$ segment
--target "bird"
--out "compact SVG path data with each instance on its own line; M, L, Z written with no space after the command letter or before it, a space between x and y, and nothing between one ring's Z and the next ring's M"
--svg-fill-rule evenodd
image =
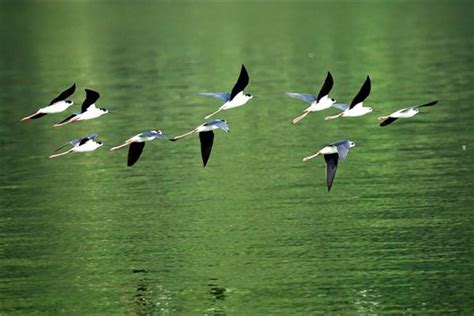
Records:
M80 113L74 113L58 123L53 125L55 127L59 127L71 123L75 121L88 120L96 118L101 116L109 112L106 108L96 108L95 102L100 98L100 94L93 90L85 89L86 97L82 104Z
M324 120L330 120L335 119L339 117L353 117L362 116L373 111L372 107L364 107L363 103L370 93L371 89L371 83L370 78L371 77L367 76L366 80L357 94L353 99L350 105L346 104L336 103L331 106L337 108L343 112L333 116L327 116Z
M392 123L398 119L399 118L409 118L414 116L419 112L418 108L422 107L435 105L440 100L436 100L425 104L413 106L411 107L401 109L394 112L387 116L382 116L377 119L382 122L380 124L381 127L386 126Z
M201 155L204 167L206 167L209 158L211 153L214 138L214 134L213 130L220 129L224 130L226 132L230 131L227 121L220 119L209 121L197 127L191 131L182 135L174 137L173 139L170 139L170 141L176 141L187 136L191 135L195 133L199 133L199 135L201 146Z
M253 95L248 93L244 93L244 89L245 89L249 82L249 76L247 71L244 65L242 63L241 71L238 79L230 93L225 92L207 93L200 93L200 95L205 96L209 96L218 98L226 102L218 109L218 110L204 117L208 119L221 111L242 106L246 104L249 100L253 98Z
M64 111L75 103L67 98L74 94L76 87L75 82L72 86L60 93L57 97L50 101L49 105L45 107L40 108L34 113L30 115L24 117L19 121L25 121L31 119L37 119L44 116L48 114L59 113Z
M307 161L316 157L323 154L326 164L326 180L327 184L328 192L330 191L333 183L336 172L339 159L344 160L347 156L350 148L351 148L357 145L351 140L339 140L324 147L316 153L310 156L305 157L302 161Z
M127 166L133 166L138 160L141 155L145 145L145 141L151 141L157 139L167 139L167 137L161 130L157 129L155 130L151 130L142 132L132 137L127 140L122 144L118 146L113 147L109 150L113 151L128 145L130 145L128 153Z
M82 152L86 152L93 151L102 146L103 146L103 143L95 140L99 133L94 132L87 136L82 138L72 140L56 149L55 152L56 152L69 145L72 145L73 147L66 151L61 153L55 154L50 155L49 158L54 158L65 155L71 153Z
M292 123L295 124L297 123L309 114L313 112L320 111L331 107L336 101L336 100L328 96L332 88L334 83L333 78L330 72L328 72L325 80L317 96L316 97L310 94L296 93L285 93L286 95L303 101L310 105L304 110L303 114L293 119Z

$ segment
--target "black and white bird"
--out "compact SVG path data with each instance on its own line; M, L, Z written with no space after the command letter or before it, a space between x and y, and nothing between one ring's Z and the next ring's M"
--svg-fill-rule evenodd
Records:
M66 151L61 153L55 154L50 155L49 158L54 158L65 155L70 153L83 152L88 152L93 151L102 146L103 146L103 143L95 140L99 133L94 132L87 136L82 138L72 140L56 149L55 152L56 152L69 145L74 146Z
M83 102L81 108L81 113L75 113L69 116L62 121L52 126L58 127L77 121L94 119L108 113L108 110L104 108L97 108L95 104L100 97L99 93L93 90L85 89L86 94L86 98Z
M37 119L44 116L48 114L59 113L64 111L75 103L67 98L74 94L76 87L75 82L72 86L62 92L55 98L50 102L48 106L41 108L34 113L30 115L23 117L21 121L32 119Z
M219 119L216 119L203 124L197 127L191 131L182 135L174 137L171 141L176 141L184 137L197 133L199 133L199 135L201 146L201 155L204 167L206 166L211 153L214 137L214 133L213 131L217 129L221 129L226 132L230 131L227 121Z
M330 120L335 119L341 117L355 117L362 116L373 111L372 107L364 107L363 103L370 93L371 89L371 83L370 78L371 77L367 76L366 80L357 94L353 99L350 105L346 104L338 103L333 104L332 107L336 108L344 112L342 112L336 115L326 117L325 120Z
M249 76L247 71L244 65L242 64L241 72L237 81L232 89L230 93L225 92L209 93L200 93L200 95L207 96L215 97L220 99L225 102L218 110L206 116L205 119L207 119L220 112L221 111L242 106L246 104L253 96L248 93L244 93L244 89L245 89L249 82Z
M398 119L399 118L409 118L414 116L419 112L418 108L423 107L435 105L439 101L437 100L425 104L413 106L412 107L404 108L394 112L387 116L383 116L378 118L381 122L380 125L381 127L386 126L392 123Z
M133 166L137 162L141 155L143 151L146 141L151 141L157 139L167 139L167 136L160 130L158 129L156 130L145 131L134 136L125 141L125 143L111 148L111 151L113 151L126 146L129 145L129 148L127 162L127 166Z
M316 157L323 154L326 164L326 179L328 190L329 192L332 186L337 169L339 159L344 160L347 156L350 148L354 147L356 144L349 140L339 140L324 147L313 155L304 158L303 161L307 161Z
M320 111L330 108L336 101L336 100L328 96L332 88L334 83L333 78L330 72L328 72L325 80L317 96L311 94L295 93L284 93L291 97L296 98L303 101L310 105L304 110L303 114L293 119L292 123L295 124L297 123L309 114L313 112Z

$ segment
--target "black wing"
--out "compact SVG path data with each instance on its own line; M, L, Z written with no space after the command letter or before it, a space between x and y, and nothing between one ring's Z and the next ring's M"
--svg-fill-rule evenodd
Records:
M326 178L328 190L328 192L330 191L332 186L335 175L337 170L338 159L338 155L339 154L335 153L333 154L326 154L325 153L324 158L326 162Z
M76 87L75 82L73 85L64 91L51 101L49 105L51 105L57 102L65 100L72 95L75 91Z
M328 95L331 90L333 86L333 78L330 72L328 72L327 76L323 85L321 88L316 100L317 100L318 103L320 99L325 96Z
M145 142L132 142L129 147L128 155L127 166L132 166L137 162L143 151L145 144Z
M85 137L83 138L79 141L79 146L82 146L83 145L91 139L89 137Z
M65 118L65 119L58 123L56 124L61 124L66 122L73 118L73 117L77 116L77 114L73 114L69 116Z
M46 115L48 114L46 113L40 113L36 114L30 117L30 119L37 119Z
M246 69L244 65L242 63L242 66L240 74L238 79L233 88L231 92L230 99L231 100L239 93L245 89L249 82L249 77Z
M86 111L88 107L95 103L99 98L100 96L101 95L97 92L92 90L86 89L85 90L86 94L86 98L83 102L82 106L81 107L81 111L82 113Z
M371 82L369 76L367 76L367 78L357 95L354 97L350 105L349 109L351 109L356 105L362 102L367 98L370 93L371 89Z
M434 104L438 103L439 100L435 100L437 101L433 101L425 104L414 106L414 108L417 108L422 107L436 105Z
M390 124L397 120L399 118L389 117L387 118L380 123L381 128L382 127Z
M201 153L202 159L204 166L205 167L207 163L210 156L213 144L214 136L214 132L212 131L208 131L206 132L200 132L199 135L200 140L201 144Z

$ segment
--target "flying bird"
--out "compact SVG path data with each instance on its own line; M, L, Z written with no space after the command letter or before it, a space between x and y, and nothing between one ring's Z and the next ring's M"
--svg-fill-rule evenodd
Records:
M166 135L162 131L158 129L156 130L145 131L134 136L125 141L125 143L121 145L113 147L109 150L113 151L128 145L130 144L128 154L127 166L133 166L137 162L143 151L146 141L151 141L157 139L167 139Z
M341 140L330 144L324 147L313 155L304 158L303 161L307 161L316 157L323 154L326 164L326 180L328 189L328 193L330 191L332 186L337 169L339 159L344 160L347 156L350 148L354 147L355 143L349 140Z
M310 94L296 93L284 93L291 97L296 98L303 101L310 105L304 110L303 114L293 119L292 123L295 124L297 123L309 114L313 112L320 111L331 107L336 101L335 99L329 97L329 94L333 86L334 81L332 76L330 72L328 72L325 80L317 96L314 96Z
M331 106L337 108L343 112L336 115L326 117L325 120L330 120L335 119L339 117L353 117L362 116L373 111L372 107L364 107L363 103L370 93L371 89L371 82L369 76L367 76L366 80L357 94L353 99L350 105L346 104L336 103Z
M204 167L206 166L211 153L214 138L214 134L213 130L220 129L224 130L225 132L229 132L229 127L227 121L218 119L210 121L201 125L197 127L191 131L182 135L174 137L171 141L176 141L184 137L191 135L195 133L199 133L199 135L201 146L201 155Z
M55 152L56 152L69 145L74 146L66 151L61 153L55 154L50 155L49 158L54 158L65 155L71 153L82 152L86 152L93 151L102 146L103 146L103 143L99 141L94 141L99 134L95 132L87 136L82 138L72 140L56 149Z
M386 126L392 123L398 119L399 118L409 118L414 116L419 112L418 108L422 107L435 105L438 101L439 100L437 100L425 104L413 106L412 107L404 108L394 112L387 116L383 116L378 118L381 122L380 125L381 127Z
M50 101L49 105L41 108L34 113L30 115L23 117L21 121L32 119L37 119L44 116L48 114L59 113L64 111L74 104L74 102L68 99L75 91L76 87L75 82L72 86L60 93L57 97Z
M249 76L247 71L244 65L242 64L241 72L237 81L232 89L230 93L225 92L209 93L200 93L200 95L207 96L215 97L220 99L225 102L218 110L206 116L205 119L208 119L221 111L242 106L246 104L249 100L253 98L252 94L244 93L244 89L245 89L249 82Z
M86 97L82 104L80 113L74 113L66 118L62 121L52 126L58 127L77 121L94 119L108 113L108 110L104 108L97 108L95 104L100 97L99 93L93 90L85 89Z

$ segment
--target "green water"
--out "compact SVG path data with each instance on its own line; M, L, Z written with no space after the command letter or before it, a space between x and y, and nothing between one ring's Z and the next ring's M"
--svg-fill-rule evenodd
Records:
M155 315L206 315L408 314L474 314L473 183L474 13L472 2L449 1L339 2L253 2L1 1L0 6L0 168L0 314ZM231 133L216 132L213 151L207 167L203 169L197 136L175 143L159 141L148 143L141 159L134 168L126 168L126 150L111 152L106 149L49 160L48 155L63 142L96 131L106 144L115 145L143 130L159 128L171 135L181 134L202 123L204 116L218 108L220 100L198 96L198 92L230 90L244 62L251 77L247 91L257 96L245 106L218 115L229 121ZM331 96L348 103L369 74L372 79L372 92L366 102L375 112L360 118L324 122L323 117L336 111L315 113L294 126L289 122L306 108L302 102L283 96L283 91L316 93L329 69L336 80ZM99 91L102 96L97 104L114 112L99 119L77 123L57 129L50 127L72 111L22 123L18 120L43 105L74 82L79 86L72 100L80 105L86 87ZM323 158L303 163L302 158L317 151L324 144L346 137L359 144L340 165L331 193L325 187ZM400 120L382 130L375 119L399 108L436 99L441 102L409 120Z

